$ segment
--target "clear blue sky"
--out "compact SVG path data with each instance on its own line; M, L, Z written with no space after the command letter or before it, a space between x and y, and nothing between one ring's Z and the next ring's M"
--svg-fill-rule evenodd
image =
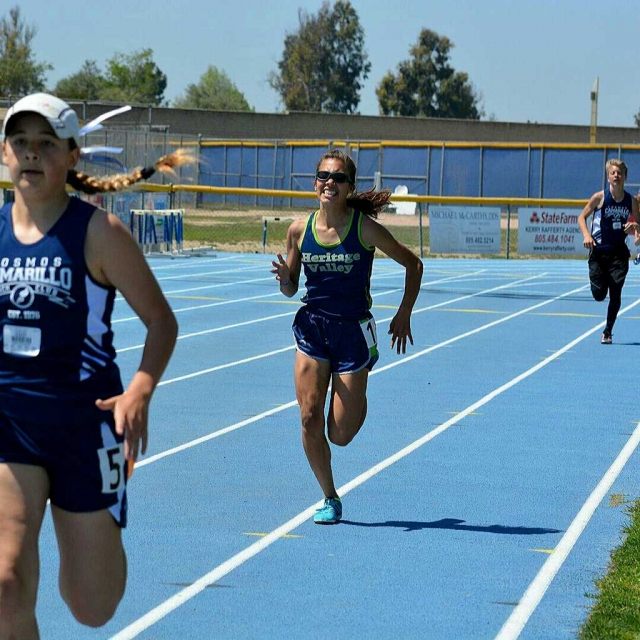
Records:
M588 125L590 120L590 94L595 78L599 77L598 125L634 127L633 117L640 109L640 91L637 87L640 38L637 1L623 0L608 3L592 0L442 0L436 3L426 0L352 0L365 32L365 47L373 67L361 95L359 110L363 115L378 115L375 88L387 71L396 71L398 63L407 59L422 27L449 37L455 45L450 59L455 70L467 72L481 99L486 116L498 121ZM268 85L267 78L282 56L285 34L297 31L299 8L314 14L320 10L321 0L232 1L202 0L76 2L62 9L56 0L19 0L23 19L38 30L32 46L37 60L55 66L47 77L50 88L60 79L78 71L86 59L94 59L102 69L115 52L129 54L144 48L152 48L156 64L169 77L165 97L170 101L182 93L188 84L197 82L210 64L225 72L258 113L282 111L277 95ZM18 0L9 0L0 11L4 17Z

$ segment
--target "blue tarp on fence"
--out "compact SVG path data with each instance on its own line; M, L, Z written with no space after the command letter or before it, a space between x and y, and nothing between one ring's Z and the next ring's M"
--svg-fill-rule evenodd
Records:
M379 171L381 186L393 190L399 185L406 185L410 194L476 197L585 199L605 185L604 163L610 158L622 158L629 166L628 185L640 185L640 147L633 145L540 145L452 143L445 144L423 143L341 143L280 141L274 142L204 141L200 149L200 184L220 187L274 189L311 192L316 164L323 153L332 146L344 150L353 157L358 167L358 191L373 187ZM286 207L309 207L309 200L302 198L277 198L264 196L203 194L202 203L281 208Z

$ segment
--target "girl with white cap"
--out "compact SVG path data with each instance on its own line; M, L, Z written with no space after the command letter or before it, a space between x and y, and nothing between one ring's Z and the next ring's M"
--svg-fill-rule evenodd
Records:
M18 101L8 110L2 128L2 161L8 168L15 192L15 201L0 207L0 638L39 638L35 613L39 574L38 538L48 500L60 551L60 593L78 622L95 627L105 624L113 615L123 595L126 581L126 559L120 532L126 524L126 484L135 460L147 447L147 418L151 396L167 365L177 337L177 321L134 239L118 218L68 194L66 184L88 193L115 191L151 176L156 170L167 171L192 159L182 152L161 158L153 167L137 169L127 175L98 179L74 171L80 155L81 131L76 113L64 101L47 94L33 94ZM124 391L116 361L110 319L118 290L147 327L141 365Z

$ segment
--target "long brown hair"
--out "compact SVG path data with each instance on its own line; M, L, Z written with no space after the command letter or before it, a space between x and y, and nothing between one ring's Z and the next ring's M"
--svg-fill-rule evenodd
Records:
M322 155L317 164L316 171L318 171L322 162L327 159L336 159L343 163L345 172L349 177L350 183L355 187L352 195L348 196L346 202L348 206L372 218L377 218L379 212L390 202L391 192L388 188L377 192L374 188L361 192L356 192L355 189L357 169L354 161L349 155L339 150L331 150Z

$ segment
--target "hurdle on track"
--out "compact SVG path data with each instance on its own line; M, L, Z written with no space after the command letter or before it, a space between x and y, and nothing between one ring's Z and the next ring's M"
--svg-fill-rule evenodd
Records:
M141 210L134 209L130 210L129 224L130 232L137 241L144 254L161 253L180 254L183 250L183 225L184 209L156 210Z

